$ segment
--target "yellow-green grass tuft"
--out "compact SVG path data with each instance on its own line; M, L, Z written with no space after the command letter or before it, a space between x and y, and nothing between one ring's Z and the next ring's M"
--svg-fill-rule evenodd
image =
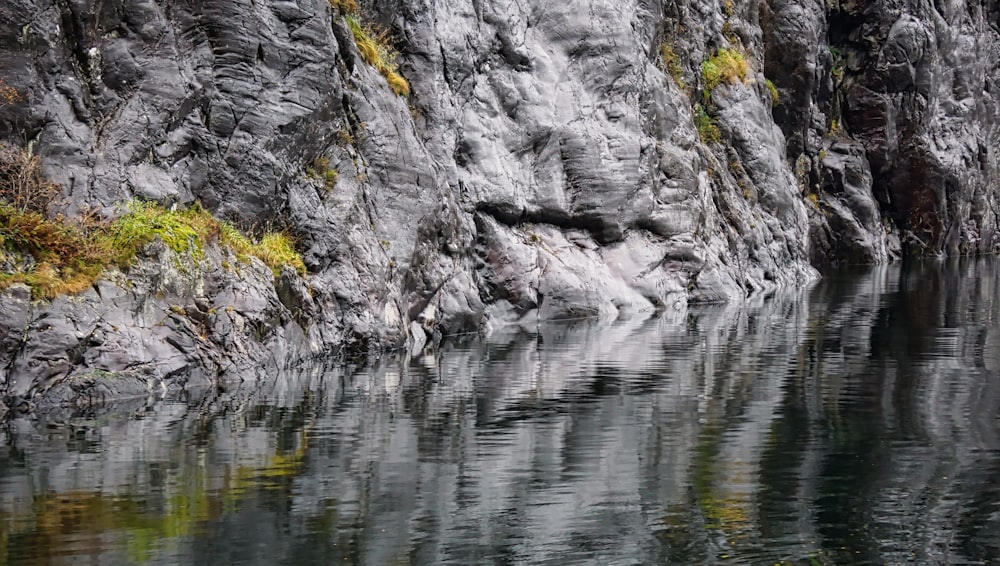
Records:
M261 238L260 242L254 245L251 254L257 257L272 268L276 270L286 265L293 267L299 274L305 274L306 268L301 257L295 250L291 238L283 233L268 233Z
M771 99L772 106L777 106L780 102L780 95L778 90L775 84L770 79L766 79L765 84Z
M397 96L406 97L410 95L410 87L408 81L394 69L388 69L382 71L391 89Z
M275 275L279 274L282 267L286 265L293 267L299 274L305 274L306 268L301 257L295 250L292 240L287 234L280 232L270 232L263 235L258 243L254 243L229 223L223 222L220 226L220 240L223 245L231 249L241 261L246 261L247 256L253 256L258 258L271 268Z
M702 75L705 88L710 91L722 84L735 84L745 81L749 72L749 66L743 54L733 49L721 49L702 64Z
M387 32L379 29L372 25L363 23L352 15L346 15L345 20L354 38L356 46L363 60L380 72L387 81L391 89L399 96L407 96L411 93L408 81L399 74L395 61L400 54L391 46L391 38Z
M203 257L203 246L210 242L217 242L231 249L242 262L251 256L261 259L277 277L282 266L289 265L302 275L307 270L289 235L278 232L265 233L258 242L254 242L230 224L216 219L199 205L171 211L155 204L143 202L131 202L125 205L123 214L113 222L96 224L86 228L76 226L63 219L49 220L37 212L19 210L6 203L0 203L0 249L9 266L15 267L0 275L0 290L21 282L31 287L34 299L53 298L60 295L78 293L92 286L106 268L115 265L125 267L132 263L141 248L158 238L173 251L180 254L189 253L198 258Z

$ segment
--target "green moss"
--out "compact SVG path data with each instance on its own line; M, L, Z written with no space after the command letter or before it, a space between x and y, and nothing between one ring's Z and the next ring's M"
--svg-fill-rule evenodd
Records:
M780 101L780 95L778 90L776 86L770 79L765 79L765 86L769 93L771 98L772 106L777 106Z
M712 118L701 105L695 105L694 121L701 141L706 144L721 142L721 133L719 129Z
M702 76L705 88L710 91L722 84L736 84L745 81L749 71L749 67L743 54L733 49L721 49L702 64Z
M683 71L678 57L670 44L663 42L660 46L660 55L662 68L671 76L680 89L685 89L686 85L683 79Z

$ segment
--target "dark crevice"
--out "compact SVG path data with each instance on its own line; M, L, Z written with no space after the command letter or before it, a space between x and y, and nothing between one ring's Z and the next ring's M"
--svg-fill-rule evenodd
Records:
M602 217L596 215L571 215L562 211L546 210L531 211L511 205L492 203L482 203L477 206L476 210L492 217L501 223L510 227L516 227L522 224L548 224L564 230L581 230L586 231L598 242L604 244L621 239L621 232L617 229L611 230Z

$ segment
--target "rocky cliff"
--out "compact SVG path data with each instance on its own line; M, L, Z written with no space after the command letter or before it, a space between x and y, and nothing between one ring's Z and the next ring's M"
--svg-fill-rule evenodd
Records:
M257 264L233 272L218 252L188 270L155 244L145 260L77 295L34 303L25 287L7 288L0 311L0 379L12 404L27 404L45 390L62 401L244 379L303 355L422 344L507 323L586 316L613 317L684 307L690 301L731 301L816 277L816 268L843 262L885 262L904 255L997 252L1000 119L1000 8L982 1L600 0L493 2L273 0L6 0L0 7L0 78L19 95L0 110L0 140L40 156L46 174L64 193L57 212L112 214L114 204L138 198L172 206L199 202L217 216L251 229L274 225L292 231L309 271L304 281L289 271L276 278Z

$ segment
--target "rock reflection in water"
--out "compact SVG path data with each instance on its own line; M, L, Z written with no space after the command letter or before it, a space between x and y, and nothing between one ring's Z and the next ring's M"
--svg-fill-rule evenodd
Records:
M828 278L816 287L739 308L708 307L673 316L623 322L611 327L551 325L537 333L502 336L401 363L386 361L375 367L302 370L276 376L271 384L136 408L128 419L108 413L8 422L0 440L0 564L103 563L277 564L682 563L985 563L1000 560L1000 355L997 262L971 262Z

